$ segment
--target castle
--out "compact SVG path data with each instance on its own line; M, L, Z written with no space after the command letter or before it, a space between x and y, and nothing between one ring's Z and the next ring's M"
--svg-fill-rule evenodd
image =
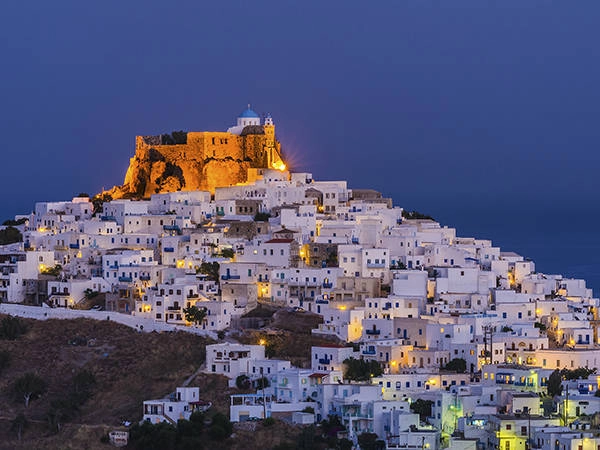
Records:
M236 125L231 127L225 132L176 132L155 136L136 136L136 147L135 154L131 159L123 185L113 187L108 193L113 198L149 198L152 194L179 191L206 190L214 193L216 187L233 185L247 181L249 168L286 170L286 166L282 158L281 147L275 136L275 126L270 115L266 116L262 125L259 115L249 107L238 116Z

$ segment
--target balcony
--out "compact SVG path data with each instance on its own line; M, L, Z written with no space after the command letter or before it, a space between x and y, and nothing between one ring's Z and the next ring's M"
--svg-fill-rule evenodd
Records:
M69 248L72 249L79 249L80 247L80 245L78 244L69 244Z
M319 364L322 364L327 365L331 363L331 360L327 358L321 358L318 360Z
M362 354L367 355L374 355L376 354L376 350L374 348L370 348L362 351Z
M139 279L142 281L148 281L152 278L151 277L150 275L143 274L139 276Z
M351 241L353 245L354 244L359 244L359 240L358 237L352 237Z
M179 311L182 309L178 306L170 306L166 309L169 311Z
M118 277L118 281L121 282L129 282L129 283L133 281L132 277L126 276L125 277L121 276L122 277Z
M163 228L163 230L168 231L175 231L179 233L181 231L179 226L177 225L164 225Z
M379 335L381 334L381 330L373 329L369 329L371 330L366 330L366 334L369 335Z
M172 247L166 247L162 250L164 250L164 252L170 252L168 253L174 252L174 248Z
M319 299L315 300L315 303L318 304L329 304L329 301L327 300L322 299Z
M367 268L386 268L386 264L384 263L367 263Z
M197 293L190 293L192 294L188 294L187 297L189 299L194 299L199 298L199 294Z
M69 296L70 294L70 292L68 290L64 291L64 290L61 292L52 292L51 291L50 296Z
M331 282L323 282L322 285L323 288L330 289L333 287L333 283Z
M227 275L222 275L221 278L223 280L239 280L241 276L237 275L225 274Z
M116 221L114 216L106 215L102 216L100 216L100 220L103 221Z

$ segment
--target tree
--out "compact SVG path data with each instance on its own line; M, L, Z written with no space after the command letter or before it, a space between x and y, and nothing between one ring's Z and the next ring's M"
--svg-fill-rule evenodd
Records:
M596 368L591 369L584 367L580 367L572 370L568 369L564 369L561 371L561 375L564 379L568 380L587 379L591 374L595 374L597 370Z
M16 380L13 386L13 391L18 398L23 398L26 407L28 407L30 401L36 399L46 391L47 387L47 382L37 375L31 372L30 371Z
M449 371L453 371L457 373L465 373L466 371L467 364L465 359L461 358L455 358L448 362L444 368L444 369Z
M23 320L15 316L5 316L0 323L0 339L15 340L27 331L27 326Z
M5 245L20 242L22 242L23 238L22 234L18 229L10 226L0 230L0 245Z
M20 413L12 420L11 425L11 431L13 431L17 433L18 440L21 441L22 433L24 430L29 425L28 421L23 413Z
M402 217L406 219L420 219L435 220L432 216L418 212L419 211L407 211L403 210L402 213Z
M96 379L94 375L90 370L85 369L80 371L73 377L72 382L72 393L71 395L75 403L79 404L83 404L92 394L93 388L96 384Z
M198 325L202 323L207 314L206 308L199 308L194 305L183 309L183 312L185 316L185 320L194 324Z
M261 212L259 212L255 214L254 219L255 222L267 222L268 220L271 216L269 213Z
M297 436L297 444L296 448L299 450L310 450L315 448L315 427L313 424L302 429L301 433Z
M163 422L156 424L152 424L149 422L145 421L141 424L135 424L130 429L130 444L132 448L140 450L175 450L177 435L177 430L173 425Z
M106 193L102 193L97 195L92 198L93 210L93 214L95 215L102 212L103 210L103 205L105 202L109 202L113 200L112 196L110 194Z
M225 415L219 412L214 415L212 419L212 423L209 428L208 432L211 437L216 440L223 440L227 438L232 434L233 430L233 425Z
M230 248L225 248L221 250L221 255L222 257L232 259L234 256L234 250Z
M244 374L240 375L236 378L236 387L241 390L246 390L250 388L251 386L251 381L250 379L247 375Z
M269 382L268 378L267 378L263 376L255 381L256 388L259 389L264 389L270 386L270 382Z
M557 369L549 376L547 386L548 395L553 397L562 393L562 376L560 371Z
M11 355L9 351L7 350L0 350L0 373L5 369L9 367L11 360Z
M63 423L71 419L78 410L79 412L79 405L73 401L73 397L69 396L70 397L57 399L51 401L49 409L46 415L46 417L50 431L56 433L60 432Z
M44 268L40 272L41 274L46 275L55 276L55 277L59 276L62 270L62 266L59 264L54 265L56 266Z
M198 269L197 272L207 275L209 280L216 281L218 284L219 280L219 272L220 266L218 262L213 262L211 263L207 262L203 262Z
M377 434L373 433L363 433L358 436L358 442L361 450L385 450L385 441L379 440Z
M25 218L21 218L17 220L12 219L8 219L3 222L2 225L7 226L16 226L23 225L29 219Z
M433 401L429 400L418 399L410 404L410 409L415 412L419 414L421 420L424 421L429 417L431 417Z
M338 440L336 447L337 450L352 450L353 446L353 442L351 440L344 438Z
M321 421L320 425L323 435L327 436L336 437L338 432L344 430L345 428L341 422L339 416L335 415L329 415L328 418Z
M373 377L377 377L381 375L383 371L378 361L370 360L356 359L352 357L344 360L345 371L344 372L344 378L355 381L366 381Z

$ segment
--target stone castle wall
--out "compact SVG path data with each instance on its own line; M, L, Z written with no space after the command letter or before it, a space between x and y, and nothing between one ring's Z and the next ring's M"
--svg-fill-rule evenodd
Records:
M252 133L244 133L240 136L225 132L197 132L179 133L177 138L185 143L163 144L173 141L169 135L157 136L136 136L136 153L130 160L123 186L117 186L107 192L114 198L149 198L153 193L178 191L201 190L214 191L216 187L231 185L247 181L247 168L269 168L269 153L275 153L279 160L281 153L281 146L276 140L273 145L268 136L264 134L263 126L249 128Z

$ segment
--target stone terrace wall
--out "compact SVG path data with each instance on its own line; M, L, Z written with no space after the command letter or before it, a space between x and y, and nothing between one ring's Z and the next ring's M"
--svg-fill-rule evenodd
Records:
M145 332L166 332L181 331L210 337L217 340L217 335L213 332L192 327L188 327L169 324L162 322L157 322L151 319L143 318L111 311L76 310L64 308L54 308L2 303L0 306L0 314L4 314L21 317L39 320L87 318L97 320L111 320L137 330Z

